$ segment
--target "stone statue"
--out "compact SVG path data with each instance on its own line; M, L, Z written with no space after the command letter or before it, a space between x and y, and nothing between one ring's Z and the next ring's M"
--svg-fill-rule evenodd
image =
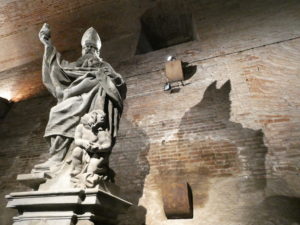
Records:
M109 167L108 159L111 151L112 145L112 141L110 133L106 124L106 114L101 110L95 110L84 115L81 119L81 123L76 127L75 134L75 143L77 146L72 153L72 170L71 174L73 183L75 187L79 187L88 188L94 187L101 181L114 182L114 173Z
M123 103L126 93L126 86L121 76L106 62L99 57L101 42L98 34L93 28L89 28L84 34L81 41L82 49L82 56L76 61L70 63L61 59L60 55L52 44L49 25L44 24L38 36L45 47L42 76L43 83L49 91L57 100L57 104L51 109L44 137L50 142L50 158L45 162L34 167L30 174L19 174L17 180L34 190L15 193L6 196L8 203L7 207L18 209L19 215L13 218L13 225L62 224L92 225L97 224L118 224L118 215L125 212L132 204L119 197L119 187L114 184L114 172L109 167L109 157L115 143L119 122L123 108Z
M111 66L99 57L101 45L100 37L94 28L89 28L84 34L81 41L82 49L82 56L76 61L71 63L61 59L61 55L57 51L51 42L51 36L49 24L44 24L40 31L39 35L40 41L45 45L45 50L43 60L42 79L44 84L48 90L57 100L57 104L51 109L48 122L44 136L50 145L50 153L51 157L45 162L34 167L37 172L42 171L51 171L51 169L60 166L68 151L76 133L75 143L78 147L74 150L73 157L73 166L78 167L73 169L72 173L74 177L80 169L82 162L78 162L80 154L86 153L91 157L86 170L95 172L106 165L103 161L108 160L106 156L102 158L101 154L108 155L115 143L119 122L123 108L123 101L126 95L126 86L121 75L115 72ZM79 125L81 118L85 120L84 114L89 117L88 121L96 120L98 122L83 122ZM89 127L88 123L92 123L92 127ZM105 131L103 126L105 123Z

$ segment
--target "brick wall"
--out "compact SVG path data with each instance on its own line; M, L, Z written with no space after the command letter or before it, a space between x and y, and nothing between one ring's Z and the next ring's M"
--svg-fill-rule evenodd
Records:
M300 185L299 172L299 141L300 131L299 104L300 39L299 12L300 4L296 1L268 1L264 2L230 1L212 1L204 4L190 1L191 7L202 12L195 15L196 24L199 40L150 53L145 55L136 56L115 65L116 70L125 76L128 88L128 93L117 141L111 157L111 167L117 172L116 183L122 187L122 195L127 199L139 205L130 209L127 215L120 218L122 225L142 224L145 219L147 225L224 224L232 225L249 224L288 224L299 223L299 189ZM34 164L42 161L46 158L47 146L42 137L50 108L55 102L53 98L41 92L40 84L36 83L40 97L15 103L5 119L0 124L1 140L0 144L1 190L2 196L13 191L26 190L14 180L18 173L29 172ZM174 182L187 181L192 188L194 204L194 218L189 220L167 220L163 210L161 185ZM180 90L171 94L162 90L166 80L163 69L165 57L170 54L188 63L192 73ZM3 209L1 224L8 224L13 212ZM24 67L8 70L12 77ZM1 207L5 206L5 199L1 200ZM119 51L113 51L111 57Z
M139 201L147 210L147 224L211 224L222 221L222 217L226 218L224 224L245 224L251 220L251 216L244 217L244 212L233 221L228 214L222 214L228 205L224 204L256 204L251 201L260 202L264 195L299 196L299 151L297 138L299 134L298 100L297 79L291 79L299 74L299 53L300 39L295 39L215 58L195 62L191 65L197 66L197 71L177 93L163 92L164 78L162 70L127 78L128 96L123 117L126 121L120 128L121 139L116 146L112 158L112 165L120 177L116 182L125 188L124 196L134 199L139 195ZM184 222L166 221L161 204L161 187L163 183L186 181L191 185L194 196L194 206L198 213L193 220ZM137 151L139 147L134 145L134 138L129 135L128 124L138 128L142 135L140 141L145 143L139 154L134 153L132 161L122 156ZM223 190L214 190L216 180L231 179L237 179L232 187L218 187ZM215 217L206 212L210 208L209 204L217 204L221 214ZM271 208L267 218L259 218L253 224L271 220L275 208ZM232 192L241 197L235 200L223 198ZM213 194L225 202L209 203ZM289 59L288 67L279 59ZM259 208L252 214L259 215L263 210ZM274 219L276 224L286 224L281 220ZM146 180L135 179L137 173ZM133 176L128 172L128 168L134 169ZM237 208L230 209L237 212ZM145 166L139 169L140 164ZM248 195L249 199L243 200ZM146 213L141 209L141 214ZM127 142L123 142L124 136ZM292 204L288 200L286 204Z

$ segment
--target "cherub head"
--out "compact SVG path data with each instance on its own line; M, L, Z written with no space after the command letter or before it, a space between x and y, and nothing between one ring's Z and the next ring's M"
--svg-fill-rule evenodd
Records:
M105 125L105 123L106 115L104 111L100 110L94 110L86 114L82 117L82 123L88 125L93 128L94 127L100 127L104 125Z

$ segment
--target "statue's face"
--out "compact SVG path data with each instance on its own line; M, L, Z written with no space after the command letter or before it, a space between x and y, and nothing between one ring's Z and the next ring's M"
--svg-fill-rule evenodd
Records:
M95 112L95 111L91 113L88 114L90 115L88 119L88 123L90 126L98 124L103 124L105 121L105 115L106 117L105 113Z
M105 121L105 116L107 116L103 113L98 113L97 116L97 122L100 123L104 123Z
M97 55L99 55L99 50L92 45L87 43L87 45L86 43L84 47L83 45L82 51L82 55L90 54L95 55L99 56Z

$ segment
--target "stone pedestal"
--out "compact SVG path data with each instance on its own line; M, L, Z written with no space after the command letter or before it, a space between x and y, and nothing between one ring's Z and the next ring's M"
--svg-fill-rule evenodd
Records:
M74 187L71 181L71 165L64 161L56 173L47 173L43 172L27 174L22 174L18 175L17 180L28 187L32 188L34 191L12 193L6 196L8 202L7 207L17 209L19 215L13 218L13 225L112 225L117 224L116 220L118 215L126 211L132 204L119 197L119 187L113 183L102 181L94 188L89 188L83 189Z
M102 190L96 189L68 189L70 190L58 191L36 191L12 193L6 196L8 203L7 207L18 209L19 215L13 218L14 222L13 225L93 225L112 225L117 223L116 219L119 214L126 211L132 204L114 195Z

